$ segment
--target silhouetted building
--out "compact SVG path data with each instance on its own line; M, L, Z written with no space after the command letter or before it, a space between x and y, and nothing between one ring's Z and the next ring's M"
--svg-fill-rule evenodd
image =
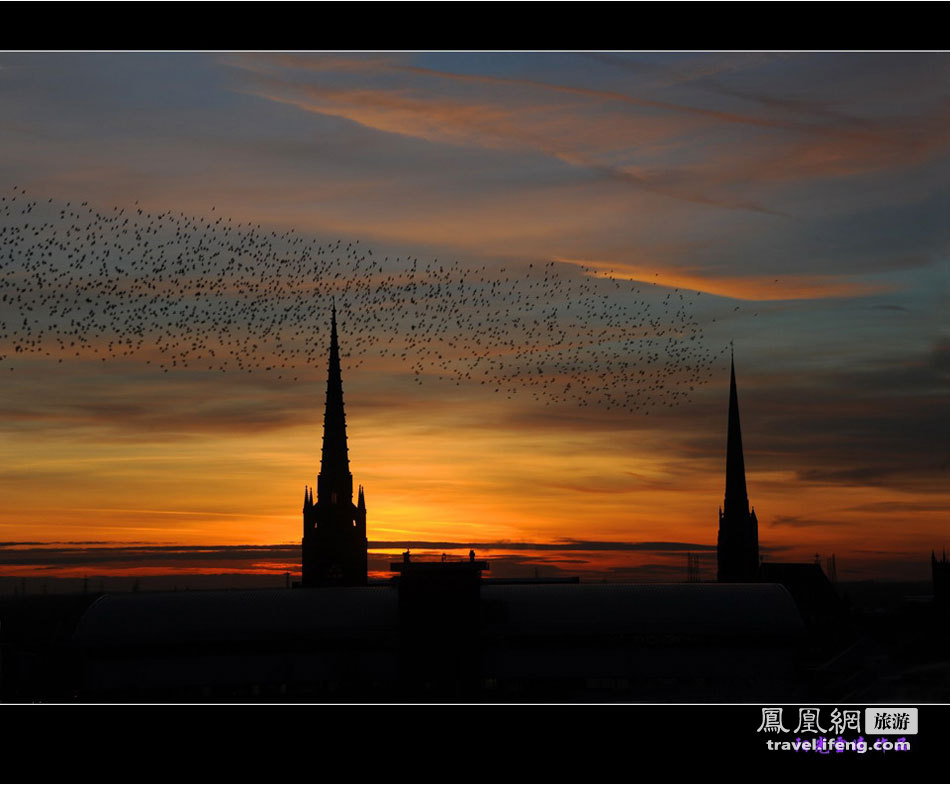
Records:
M469 559L461 561L443 559L439 562L421 562L406 560L392 563L391 570L399 575L395 580L399 598L399 669L403 680L412 683L438 682L444 685L452 684L458 696L476 693L481 676L480 638L481 628L481 572L490 569L487 561L475 560L473 551Z
M783 585L793 597L804 619L812 626L820 626L832 620L839 611L839 599L834 587L823 571L819 562L811 563L773 562L763 561L759 568L758 581L765 583L775 583Z
M493 585L477 580L481 562L412 567L393 585L302 590L213 591L110 594L0 599L0 701L203 701L230 700L414 701L471 699L489 701L582 700L801 701L808 695L801 665L807 633L794 602L783 586L759 584L579 584ZM447 589L458 601L444 602L435 595Z
M718 580L725 583L748 582L780 584L788 590L810 628L827 630L839 621L842 610L837 593L822 569L818 555L814 563L760 562L757 517L748 500L745 476L734 361L731 365L730 394L728 424L725 501L719 516L718 555Z
M944 551L940 560L937 559L933 550L931 562L932 568L933 591L934 603L942 606L946 606L950 605L950 562L947 557L946 551Z
M837 583L836 562L835 554L833 553L826 561L826 573L829 581L833 584Z
M302 587L329 586L361 586L367 583L366 505L363 487L359 488L357 504L353 504L353 480L349 468L345 418L335 309L334 305L331 321L331 332L321 468L317 480L317 496L315 502L312 488L306 488L303 508Z
M758 536L757 520L754 509L750 510L746 486L735 373L733 360L731 370L726 467L726 485L724 503L719 513L719 522L717 556L718 562L718 581L723 582L747 582L757 580L759 563Z

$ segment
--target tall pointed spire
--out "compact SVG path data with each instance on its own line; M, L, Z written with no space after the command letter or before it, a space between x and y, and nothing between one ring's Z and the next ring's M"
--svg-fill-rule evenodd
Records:
M724 513L728 515L734 511L738 513L749 514L749 506L745 475L744 462L734 361L734 355L731 361L730 393L728 419L726 473L726 483L724 505Z
M302 544L302 586L308 587L336 585L353 586L367 585L367 550L365 501L361 488L359 508L353 504L353 481L349 466L335 302L331 312L331 333L328 368L321 467L317 480L316 504L311 487L303 514L304 530Z
M730 582L737 581L752 581L757 580L759 569L758 533L757 520L754 510L750 511L746 485L734 359L734 354L731 360L729 409L728 416L725 499L719 514L719 528L717 553L718 567L718 580Z
M348 454L339 349L338 343L335 302L334 300L331 316L331 337L329 355L321 469L318 479L318 503L348 503L352 501L352 476L349 470Z

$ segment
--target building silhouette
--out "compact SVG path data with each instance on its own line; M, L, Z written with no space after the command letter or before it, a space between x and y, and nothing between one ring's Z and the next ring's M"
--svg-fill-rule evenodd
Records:
M750 509L746 485L734 363L734 357L731 364L730 398L729 403L726 468L726 483L724 503L720 509L717 551L718 568L717 577L720 582L746 582L758 580L759 570L758 526L754 508Z
M485 701L489 702L598 701L799 703L851 695L856 685L879 683L877 648L854 647L848 621L819 561L803 563L758 562L757 520L746 493L734 364L731 372L725 500L719 519L719 583L699 582L695 555L687 556L687 582L662 584L584 584L580 582L482 579L488 564L470 551L468 560L412 561L408 551L392 567L397 580L367 584L366 500L361 488L355 505L349 469L335 307L332 316L322 460L316 490L305 490L302 587L337 586L329 590L146 592L0 597L0 701L290 701L373 702ZM936 594L950 584L950 564L932 555ZM941 639L930 647L942 659L946 647Z
M754 508L750 508L746 486L734 361L733 357L731 365L728 425L725 499L719 514L719 528L717 554L718 564L718 581L725 583L748 583L755 582L781 585L791 594L803 618L810 628L826 629L840 623L843 610L834 587L822 569L818 555L814 562L776 562L759 560L758 523Z
M934 603L942 607L946 607L950 606L950 564L945 549L941 558L937 558L934 551L932 550L931 560Z
M349 467L345 417L335 308L334 304L331 320L331 333L321 466L317 481L316 501L311 488L305 488L303 511L302 570L301 586L306 587L329 586L361 586L367 583L366 503L363 488L359 487L357 504L353 503L353 479Z
M422 702L448 700L500 702L573 701L754 701L772 699L798 704L809 696L797 665L808 634L791 595L780 586L759 584L490 584L476 578L484 563L410 564L397 583L318 590L248 590L153 592L0 597L0 699L4 702L298 701L339 702Z

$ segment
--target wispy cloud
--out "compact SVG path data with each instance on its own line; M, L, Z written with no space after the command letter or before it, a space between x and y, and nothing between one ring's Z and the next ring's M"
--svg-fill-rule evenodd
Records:
M700 105L636 94L636 88L621 90L517 76L433 68L412 63L411 56L362 57L281 55L230 57L224 62L245 72L248 92L269 100L292 104L306 111L342 117L376 130L439 143L539 152L571 166L658 195L703 205L781 215L786 212L760 199L737 196L733 189L786 181L835 178L915 165L949 149L948 108L938 103L888 116L872 110L865 116L843 112L823 102L729 85L706 76L685 78L668 67L666 84L687 85L713 105ZM608 66L630 68L636 74L654 74L661 69L604 55ZM716 107L724 98L737 99L753 112ZM721 131L732 126L750 130L741 140ZM601 73L578 68L580 80L597 80ZM666 154L673 139L681 160L675 162ZM655 80L647 80L645 91L661 90ZM754 71L755 56L749 56L745 71ZM709 131L715 133L716 145L707 142ZM786 66L799 61L807 69L808 59L787 61ZM447 85L464 86L465 91L447 89Z
M780 211L749 201L706 192L658 172L612 163L618 151L638 141L647 145L675 132L666 118L617 115L593 128L585 121L572 122L563 103L527 102L517 96L490 95L467 98L430 93L418 86L384 89L365 87L339 87L299 80L290 75L266 75L255 73L246 90L251 94L310 112L341 117L375 130L445 144L539 152L575 168L661 196L703 205L780 215ZM515 84L590 99L623 103L722 121L771 125L766 121L737 117L720 112L671 105L610 92L550 85L530 81L450 75L454 78L486 84ZM388 70L410 74L436 73L407 67Z
M764 276L732 277L715 277L699 269L678 269L663 265L638 265L621 262L559 258L555 261L573 264L602 276L697 291L740 300L758 301L812 299L839 297L861 297L888 290L890 286L834 275L822 276L782 275L781 279Z
M502 541L468 543L464 542L407 540L399 541L371 541L368 547L380 549L397 548L395 549L414 548L433 550L463 550L471 548L490 551L520 551L524 550L543 551L645 551L657 552L678 551L702 551L715 550L716 545L678 542L631 542L565 539L554 542L528 542Z

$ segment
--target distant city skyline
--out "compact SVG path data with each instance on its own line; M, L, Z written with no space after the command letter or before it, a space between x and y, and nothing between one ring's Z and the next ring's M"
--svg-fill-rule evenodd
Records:
M354 297L338 301L350 468L366 491L370 577L382 577L401 550L469 553L492 560L492 575L580 575L586 580L685 581L688 552L700 554L700 577L715 579L717 518L725 487L730 340L734 342L747 484L763 559L805 562L835 554L838 579L929 580L931 551L947 543L948 287L948 109L940 87L950 66L946 54L641 53L9 53L0 53L0 195L77 205L243 223L325 244L354 243L377 259L454 265L474 287L475 272L500 285L484 292L484 313L505 323L520 314L502 283L533 280L543 269L607 309L558 314L558 326L617 353L611 318L636 297L666 319L654 333L696 321L696 345L713 363L700 383L669 382L683 396L645 412L605 406L603 390L623 389L647 365L606 363L590 368L588 405L538 394L526 377L511 378L513 392L412 365L414 358L374 354L389 333L367 326ZM148 349L108 358L17 354L12 372L3 362L0 577L168 575L299 572L300 504L319 471L330 324L330 299L315 296L305 336L317 358L292 376L154 367ZM21 263L7 234L0 274L12 282ZM662 303L685 294L682 318ZM34 220L13 211L0 229ZM5 300L0 320L23 316Z

